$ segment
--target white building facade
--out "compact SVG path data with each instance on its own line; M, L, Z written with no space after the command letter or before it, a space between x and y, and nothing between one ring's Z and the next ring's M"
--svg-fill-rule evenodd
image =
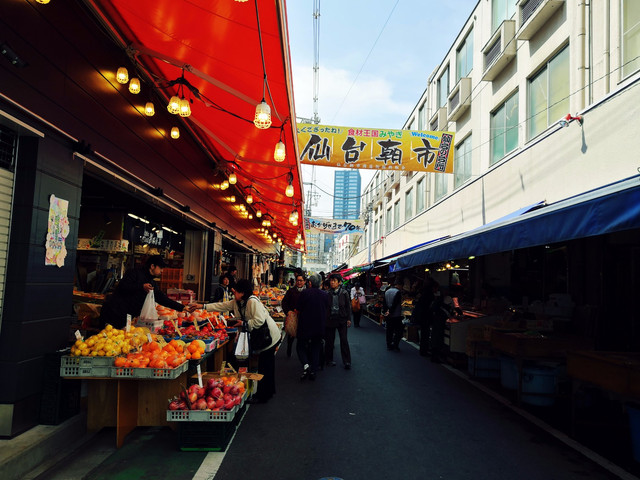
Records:
M636 0L604 0L587 4L581 0L480 0L470 14L454 43L429 78L424 92L402 128L407 129L455 132L454 175L378 171L365 190L361 204L368 221L357 251L349 260L350 267L369 263L431 240L461 234L485 225L529 205L540 203L551 204L637 175L640 162L635 140L640 131L640 2Z

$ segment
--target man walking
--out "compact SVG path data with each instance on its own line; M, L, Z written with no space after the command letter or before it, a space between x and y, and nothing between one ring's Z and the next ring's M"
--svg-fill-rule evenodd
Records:
M329 278L329 289L330 305L325 334L325 361L328 366L335 366L336 364L333 358L335 335L336 330L338 331L340 343L340 350L344 368L348 370L351 369L351 359L350 350L347 338L347 330L351 325L350 314L351 316L351 308L350 295L341 285L342 280L339 274L332 274Z
M401 291L402 285L400 281L396 280L395 285L389 288L384 292L383 303L383 314L386 318L386 337L387 349L399 351L399 344L403 334L402 312L401 307L402 299L402 295Z

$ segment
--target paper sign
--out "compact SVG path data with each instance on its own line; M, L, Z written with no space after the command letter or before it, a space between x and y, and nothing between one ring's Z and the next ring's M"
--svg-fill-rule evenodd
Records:
M214 330L215 329L210 319L208 318L207 320L212 330Z
M148 343L152 343L152 341L153 341L150 333L147 333Z
M197 367L198 383L199 387L202 388L203 386L203 382L201 368L200 364L197 364L196 369Z
M130 314L127 314L126 325L125 330L128 334L130 332L132 319Z
M75 332L75 336L77 340L82 340L83 338L79 330L76 330Z

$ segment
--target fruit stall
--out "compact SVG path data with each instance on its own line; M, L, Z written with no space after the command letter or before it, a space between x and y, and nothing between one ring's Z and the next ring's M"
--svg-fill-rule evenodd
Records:
M172 397L189 383L190 376L197 371L219 371L233 343L229 337L235 335L234 329L227 329L222 316L199 310L189 316L157 306L159 320L149 323L142 322L121 330L108 325L101 331L85 339L79 336L71 348L70 355L61 357L60 377L86 380L88 384L87 411L87 429L94 432L104 427L116 427L116 442L118 447L122 446L125 437L135 426L155 426L172 425L167 418L167 399Z

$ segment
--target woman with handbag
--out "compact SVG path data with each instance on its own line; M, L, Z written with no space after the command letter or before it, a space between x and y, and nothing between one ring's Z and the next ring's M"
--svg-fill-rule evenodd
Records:
M202 305L194 304L192 308L203 308L209 311L232 311L236 320L235 325L243 327L249 332L249 340L252 353L258 355L258 372L264 376L259 382L258 390L247 402L252 403L266 403L275 393L275 352L281 338L280 330L262 303L253 293L252 283L246 279L239 279L232 289L234 299L226 302L206 303Z
M356 282L354 286L351 289L350 294L352 306L354 325L358 329L360 326L360 321L363 307L366 302L366 298L364 290L361 286L359 282Z

